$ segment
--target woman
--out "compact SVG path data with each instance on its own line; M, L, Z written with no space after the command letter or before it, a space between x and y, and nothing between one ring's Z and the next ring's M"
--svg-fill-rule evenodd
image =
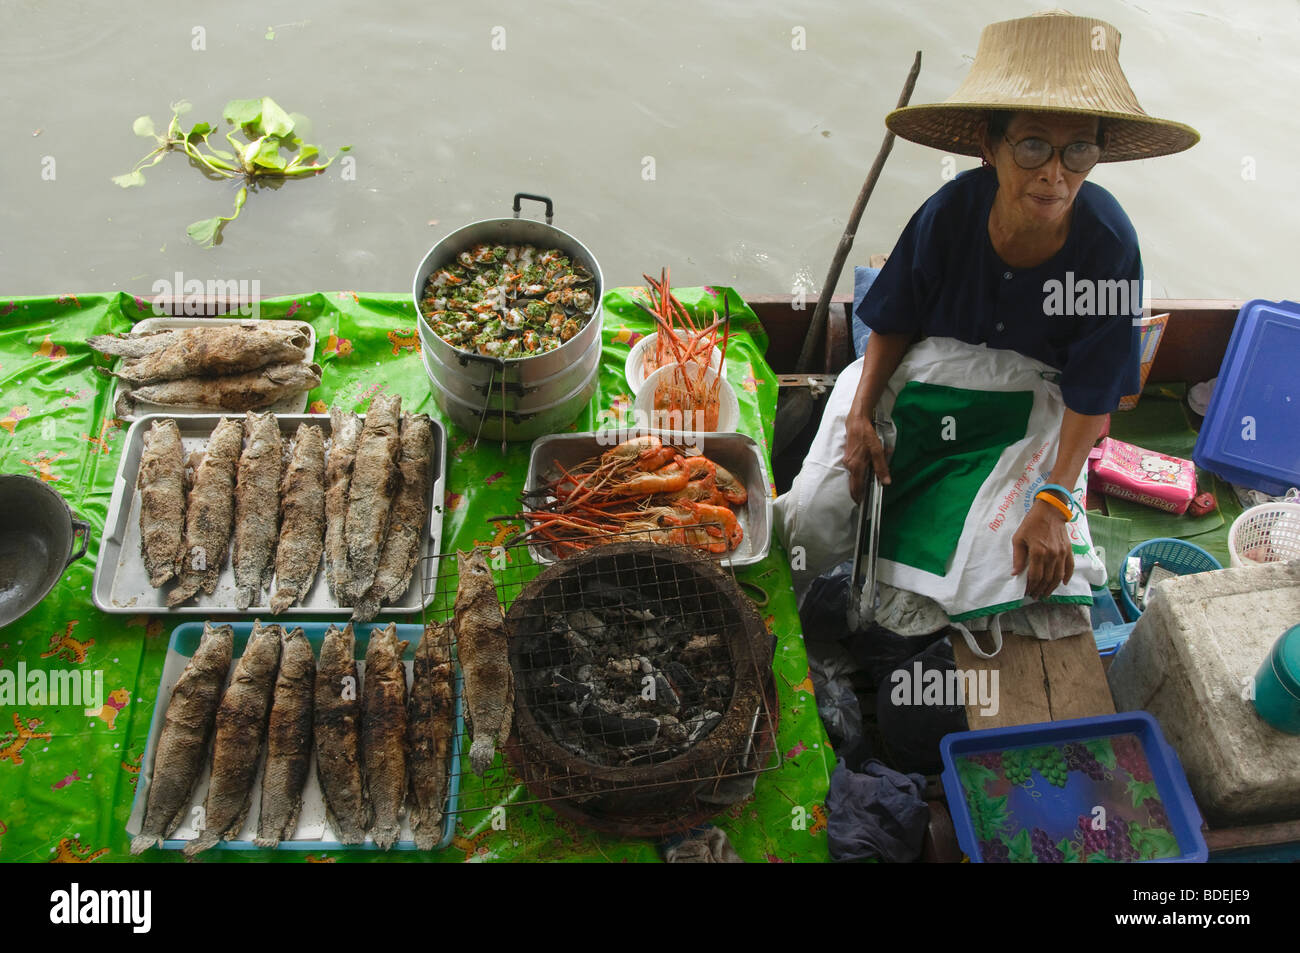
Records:
M1085 178L1097 162L1151 157L1188 149L1200 137L1192 128L1143 114L1118 65L1118 31L1101 21L1053 12L987 26L969 76L948 102L897 110L885 122L897 135L947 152L981 156L984 164L946 184L914 215L854 316L871 328L864 358L841 374L808 462L790 493L778 500L778 522L787 546L804 545L809 576L851 555L853 540L844 491L857 501L872 470L886 487L881 547L882 625L905 634L926 634L957 620L997 630L1000 616L1016 630L1052 638L1087 631L1088 585L1075 577L1075 554L1089 551L1075 490L1106 414L1138 387L1136 318L1141 312L1141 262L1135 230L1115 198ZM871 420L883 412L902 427L892 464ZM1012 534L1002 527L1023 512Z

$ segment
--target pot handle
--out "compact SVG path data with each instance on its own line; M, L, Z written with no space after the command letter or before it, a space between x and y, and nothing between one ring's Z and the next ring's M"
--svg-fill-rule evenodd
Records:
M81 537L81 544L79 549L69 556L64 568L66 569L68 565L85 555L87 550L89 537L91 529L90 524L84 520L74 519L72 521L74 533L74 539L76 534L80 533Z
M528 199L545 203L545 215L547 224L552 224L553 218L553 203L551 198L539 195L526 193L517 193L514 195L513 206L514 218L519 218L521 210L521 199Z

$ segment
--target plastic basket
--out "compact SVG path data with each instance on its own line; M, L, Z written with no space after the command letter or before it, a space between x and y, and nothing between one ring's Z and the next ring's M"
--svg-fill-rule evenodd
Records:
M1228 541L1231 567L1259 566L1266 563L1300 559L1300 503L1288 502L1269 502L1249 508L1236 518L1230 529Z
M1129 558L1138 557L1141 561L1141 569L1144 576L1157 561L1163 567L1180 575L1184 575L1223 569L1222 565L1211 555L1200 547L1181 539L1171 538L1156 538L1140 544L1130 551L1124 562L1126 567ZM1130 621L1136 622L1142 613L1136 602L1137 594L1133 591L1125 578L1121 575L1121 600Z

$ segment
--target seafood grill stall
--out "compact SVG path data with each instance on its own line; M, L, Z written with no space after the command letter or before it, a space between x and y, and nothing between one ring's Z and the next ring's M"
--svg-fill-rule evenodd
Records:
M420 539L419 578L368 627L358 626L358 643L395 621L397 635L378 664L420 666L421 625L452 618L457 573L450 555L477 547L499 554L493 580L509 623L534 634L512 644L521 712L516 734L498 739L496 757L479 777L468 734L458 739L450 770L456 795L437 851L383 853L370 842L354 850L325 839L202 853L204 861L427 859L656 859L664 831L712 817L745 861L826 860L825 799L833 761L815 704L784 552L765 538L776 377L764 359L767 332L734 290L706 288L677 291L688 310L731 315L725 378L739 398L743 443L720 447L720 461L747 485L734 525L748 535L734 553L692 555L662 570L675 582L638 596L620 556L621 543L571 557L605 567L583 574L564 559L548 569L519 515L531 460L528 441L501 446L487 425L482 440L439 410L422 356L421 327L411 296L320 293L257 302L260 318L305 324L313 332L321 382L307 393L306 415L280 421L286 446L298 423L330 433L330 408L364 413L377 396L397 396L407 414L428 414L447 429L432 460L431 540ZM111 604L114 564L102 567L108 581L97 590L95 570L117 523L132 528L132 498L114 502L119 465L131 449L127 422L115 415L111 360L94 355L86 339L129 330L154 315L150 302L120 294L0 301L6 333L0 348L0 469L33 475L58 492L89 525L89 558L69 564L46 600L0 632L1 667L24 675L0 689L0 860L130 860L132 811L148 783L151 731L204 623L235 623L236 663L254 618L292 630L300 620L237 610L228 581L178 615L146 584L132 605L96 608L96 598ZM567 427L577 433L631 425L633 396L624 376L630 349L655 328L629 289L614 289L596 304L599 360L591 398ZM601 700L573 722L554 718L557 685L580 659L548 655L557 625L567 628L570 648L593 636L633 640L620 663L575 688ZM297 611L318 620L300 623L319 654L326 622L345 623L348 613L318 581ZM611 579L621 602L553 611L555 594L581 589L598 602L601 579ZM641 529L718 546L714 523L704 519ZM646 677L663 689L651 718L631 713L630 698ZM311 779L299 828L321 838L320 793ZM68 700L51 694L65 671L87 686L86 697ZM177 414L188 453L213 427ZM613 617L664 628L662 652ZM145 849L135 860L178 861L181 851ZM410 824L383 836L408 847ZM586 313L587 299L570 294L573 313ZM251 596L252 606L265 605L269 589ZM693 616L690 633L673 627ZM189 642L172 639L185 624Z

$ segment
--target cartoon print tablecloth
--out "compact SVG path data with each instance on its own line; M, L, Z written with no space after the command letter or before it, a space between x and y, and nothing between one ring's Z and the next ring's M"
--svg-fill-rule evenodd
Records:
M93 569L126 429L110 407L111 380L95 370L108 364L83 343L94 334L127 331L135 321L154 316L147 301L122 294L0 299L0 472L34 474L54 488L93 529L87 556L71 565L50 595L26 616L0 632L0 697L0 861L104 862L129 860L125 830L168 639L179 618L105 615L93 606L90 594ZM762 613L776 639L774 671L780 702L781 769L760 775L755 795L717 817L744 861L827 860L824 801L834 760L817 713L785 555L775 539L767 561L738 573L771 596ZM308 320L316 329L323 384L310 394L310 412L323 412L334 402L362 412L378 391L399 393L405 409L438 415L418 352L414 308L404 295L328 292L261 301L260 317ZM491 807L468 786L452 846L440 853L351 851L209 851L201 861L505 860L642 861L660 857L652 841L596 834L535 803L509 805L504 830L493 827ZM509 538L511 524L490 522L486 517L515 511L526 472L529 444L513 444L505 455L489 440L474 449L472 436L449 424L443 551ZM731 289L696 288L676 292L688 309L712 312L728 295L735 334L728 349L727 374L740 399L742 430L769 448L777 391L775 376L763 358L767 338L752 312ZM640 290L616 289L605 296L603 358L597 395L573 427L574 431L630 423L632 398L623 375L628 349L653 327L631 298ZM15 692L19 667L30 671L103 671L103 705L93 716ZM151 850L138 860L179 861L177 852ZM508 800L524 799L526 790L516 784Z

